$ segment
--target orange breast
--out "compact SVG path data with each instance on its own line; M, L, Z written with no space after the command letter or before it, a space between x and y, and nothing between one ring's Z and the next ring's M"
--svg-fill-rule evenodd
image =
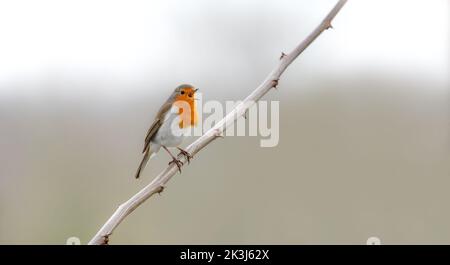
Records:
M177 100L175 103L176 105L179 109L180 120L179 125L180 128L187 128L191 126L196 126L198 117L197 112L195 100L190 100L180 99L182 100Z

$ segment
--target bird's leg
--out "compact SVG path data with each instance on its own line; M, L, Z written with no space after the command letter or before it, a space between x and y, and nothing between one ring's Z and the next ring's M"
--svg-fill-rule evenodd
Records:
M193 159L193 156L188 152L179 147L177 147L177 148L183 156L185 156L188 162L188 164L190 163L190 159Z
M166 150L173 159L172 161L168 163L169 165L173 163L175 163L177 166L180 173L181 173L181 167L183 164L184 163L179 160L173 155L172 154L168 149L167 147L163 145L162 147Z

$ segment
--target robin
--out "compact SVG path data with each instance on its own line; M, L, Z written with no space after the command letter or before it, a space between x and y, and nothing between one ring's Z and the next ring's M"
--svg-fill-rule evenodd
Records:
M135 177L137 179L146 165L149 159L153 157L160 149L162 147L167 151L172 158L172 160L169 164L175 163L180 171L183 163L169 151L168 147L176 147L186 158L189 163L192 156L186 151L179 147L184 139L187 131L197 124L197 112L195 94L198 89L196 89L191 85L187 84L183 84L178 86L164 104L160 108L152 124L148 130L145 141L142 160L137 170Z

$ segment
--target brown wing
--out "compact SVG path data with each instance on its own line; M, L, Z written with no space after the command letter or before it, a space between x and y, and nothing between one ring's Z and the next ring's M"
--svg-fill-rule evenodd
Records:
M171 103L165 103L158 112L154 121L148 130L146 135L145 140L144 148L142 152L144 153L149 145L151 140L158 130L162 124L168 111L169 111L171 107Z

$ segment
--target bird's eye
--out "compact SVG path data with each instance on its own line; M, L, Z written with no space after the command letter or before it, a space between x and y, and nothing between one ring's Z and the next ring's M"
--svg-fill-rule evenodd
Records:
M181 91L180 94L183 94L181 95L185 94L185 91Z

